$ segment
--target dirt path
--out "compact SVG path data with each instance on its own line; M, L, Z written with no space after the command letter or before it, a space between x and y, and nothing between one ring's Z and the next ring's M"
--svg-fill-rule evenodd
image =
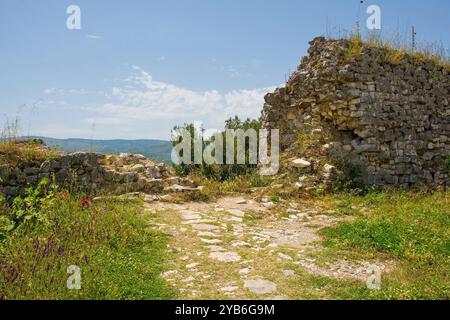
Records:
M365 280L367 267L372 263L366 262L352 263L345 260L339 260L321 267L313 256L321 252L320 237L316 232L322 228L334 224L343 219L322 215L312 210L284 209L281 215L279 208L273 208L273 204L259 203L249 199L230 197L221 199L215 203L197 203L175 204L159 202L147 203L145 210L151 215L152 227L172 235L168 248L172 253L170 268L161 275L178 290L182 299L287 299L298 298L298 288L301 280L298 270L324 276Z

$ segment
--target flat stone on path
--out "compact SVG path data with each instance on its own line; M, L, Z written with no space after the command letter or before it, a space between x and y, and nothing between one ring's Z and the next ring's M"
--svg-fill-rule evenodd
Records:
M215 245L209 245L211 246L206 246L206 248L213 252L225 251L227 250L223 248L223 247Z
M233 292L237 290L239 288L236 286L228 286L221 288L220 291L225 292Z
M246 275L250 273L251 272L251 268L250 268L246 267L248 268L243 268L239 270L239 274L242 275Z
M210 244L217 244L222 243L222 240L216 239L206 239L202 238L200 239L203 243Z
M254 293L259 295L268 294L276 291L278 286L274 283L270 281L264 280L245 280L244 283L244 287L248 289Z
M241 210L237 209L228 209L227 211L231 214L238 217L243 217L245 216L245 212Z
M196 225L192 225L193 229L203 231L208 231L215 230L219 229L219 227L214 225L202 224L194 224Z
M262 204L265 208L270 209L274 208L275 206L276 208L276 204L273 202L267 202Z
M283 253L279 252L278 255L281 259L292 261L294 259L288 255L287 255Z
M235 247L250 247L252 246L248 243L244 241L236 241L232 243L232 246Z
M244 220L240 217L231 216L231 218L229 215L228 217L224 217L223 220L223 221L228 222L235 222L242 223L243 221Z
M208 231L204 232L198 232L197 235L201 237L220 237L220 235L218 234L216 234L212 232L207 232Z
M237 262L241 260L241 257L235 252L213 252L208 256L212 259L222 262Z
M283 270L282 272L284 276L288 277L293 276L295 275L295 271L293 270Z
M183 220L197 220L202 219L202 216L196 212L188 210L184 210L180 212Z
M273 297L264 299L267 300L277 301L276 300L282 301L287 300L285 297L281 296L277 296Z
M187 225L200 224L207 224L213 222L214 222L214 221L206 219L200 219L198 220L187 220L182 222L183 225Z

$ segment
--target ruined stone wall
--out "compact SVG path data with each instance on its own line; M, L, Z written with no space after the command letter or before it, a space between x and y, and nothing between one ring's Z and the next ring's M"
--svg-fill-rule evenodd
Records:
M14 167L7 165L0 166L0 194L4 194L9 200L17 196L23 195L26 188L36 186L42 179L47 178L63 188L76 192L86 193L91 195L106 194L121 194L129 192L160 193L166 187L176 184L188 184L184 180L176 176L172 169L163 164L158 164L140 155L129 154L113 155L107 155L80 152L69 154L65 154L52 160L47 160L40 164L32 163L22 163L18 166Z
M302 59L301 64L284 87L266 96L262 117L265 128L281 129L281 147L286 153L300 157L299 132L326 132L325 147L314 150L319 161L330 161L334 158L340 158L346 161L360 164L365 170L364 180L366 184L411 186L417 184L440 185L449 183L447 158L450 153L450 76L448 68L430 60L380 47L371 46L347 40L327 40L323 38L316 38L310 43L309 56Z

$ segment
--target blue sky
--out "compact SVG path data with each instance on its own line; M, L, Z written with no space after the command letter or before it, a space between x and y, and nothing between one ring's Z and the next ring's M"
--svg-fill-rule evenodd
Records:
M42 135L61 138L76 137L104 139L115 138L169 138L172 126L188 121L202 121L207 128L220 128L226 117L234 115L257 117L262 107L264 94L283 83L289 72L295 69L313 37L326 34L327 30L353 30L358 10L358 0L244 0L166 0L162 1L140 0L70 0L0 0L0 124L18 114L21 120L22 134ZM411 1L402 0L366 1L361 10L362 26L367 16L364 9L374 3L382 8L382 34L388 35L398 32L406 34L414 23L418 33L418 39L440 43L450 48L450 2L446 0ZM73 3L81 8L81 30L67 30L66 25L66 8Z

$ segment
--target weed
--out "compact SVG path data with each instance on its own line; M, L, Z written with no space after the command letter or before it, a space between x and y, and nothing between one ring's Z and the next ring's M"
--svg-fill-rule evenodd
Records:
M345 52L344 58L347 63L351 61L352 60L358 60L361 58L363 50L363 42L360 35L354 35L349 39L348 46Z

